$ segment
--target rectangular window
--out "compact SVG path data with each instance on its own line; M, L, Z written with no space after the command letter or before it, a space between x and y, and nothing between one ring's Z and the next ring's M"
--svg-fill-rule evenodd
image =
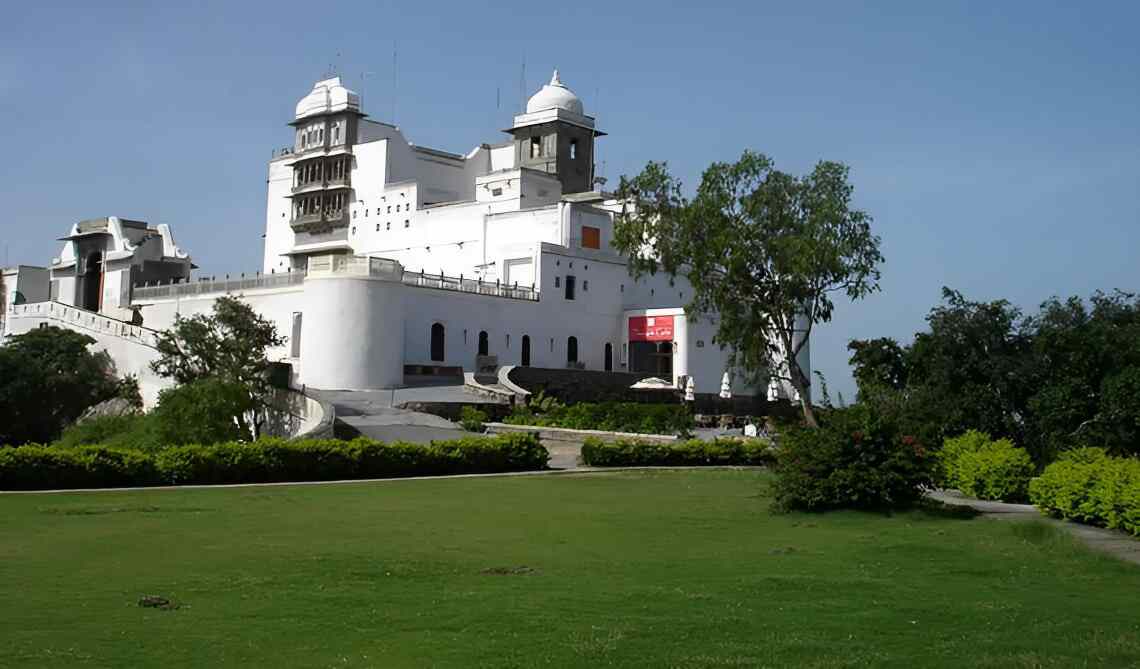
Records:
M501 196L503 191L502 192L502 188L495 188L491 190L492 197L493 196Z
M560 277L556 276L554 278L554 286L555 288L559 288L561 286Z
M583 248L600 249L600 229L596 227L586 226L582 226L581 231L581 245Z
M530 158L536 158L542 156L542 141L541 137L535 136L530 139Z
M292 329L290 343L290 357L299 359L301 350L302 312L294 312L292 315Z
M577 149L577 140L573 138L570 142L569 152L569 156L571 160L575 160L577 156L576 157Z
M575 277L570 275L566 276L565 289L565 300L575 300Z

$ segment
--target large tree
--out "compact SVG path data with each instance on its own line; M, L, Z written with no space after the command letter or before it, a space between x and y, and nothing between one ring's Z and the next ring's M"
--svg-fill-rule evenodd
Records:
M798 357L816 324L830 321L837 293L855 301L878 289L880 262L879 238L871 233L871 216L852 206L853 190L846 165L827 161L818 163L809 175L798 177L776 170L768 156L747 150L736 163L713 163L704 173L694 198L682 196L682 183L670 174L665 163L650 162L638 176L621 178L618 194L624 205L615 225L614 246L629 255L631 274L663 272L686 277L695 291L686 309L691 319L710 313L718 314L716 342L730 350L731 363L755 383L769 376L788 380L799 393L805 421L814 427L816 421L810 399L811 376L799 365Z
M75 420L87 407L114 396L120 391L120 381L114 376L114 365L105 352L91 352L88 347L96 340L81 333L55 327L44 327L11 337L0 349L0 445L16 445L29 442L47 442L57 438L64 427Z
M188 317L177 316L173 327L159 334L157 348L161 357L150 365L157 374L173 379L180 384L188 384L205 379L214 379L243 387L248 393L250 402L232 402L233 419L248 433L256 438L264 418L264 411L271 404L272 390L269 377L268 349L282 345L287 340L278 334L275 325L255 312L249 305L236 298L227 296L215 300L211 314L198 314Z

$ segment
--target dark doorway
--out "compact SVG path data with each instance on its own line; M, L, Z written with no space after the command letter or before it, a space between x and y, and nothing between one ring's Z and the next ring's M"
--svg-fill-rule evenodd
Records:
M529 367L531 363L531 341L529 335L523 335L522 340L521 365L525 367Z
M604 371L612 371L613 368L612 363L612 344L607 342L605 345L604 356Z
M102 289L102 254L97 251L87 255L82 282L81 308L93 311L99 311Z
M633 372L650 373L664 378L672 376L672 342L653 342L637 341L630 342L629 357L629 370Z
M567 364L576 364L578 361L578 342L576 337L570 336L567 341Z
M478 341L478 355L485 356L489 354L488 332L484 331L480 331Z
M432 361L443 362L445 359L445 330L443 325L439 323L434 323L431 328L430 347L430 357Z

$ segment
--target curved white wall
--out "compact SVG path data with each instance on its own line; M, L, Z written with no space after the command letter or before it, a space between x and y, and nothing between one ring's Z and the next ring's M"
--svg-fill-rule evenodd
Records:
M404 288L403 284L372 278L337 276L321 277L309 276L305 282L301 348L301 381L308 386L317 388L358 390L402 386L404 357Z

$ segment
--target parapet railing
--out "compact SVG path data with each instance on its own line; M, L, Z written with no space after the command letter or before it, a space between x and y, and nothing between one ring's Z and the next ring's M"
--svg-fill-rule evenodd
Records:
M420 287L446 290L498 297L532 301L539 301L539 293L532 284L528 286L520 286L516 283L512 284L504 284L499 281L491 282L480 279L465 278L461 275L457 277L450 277L443 274L429 274L421 272L404 271L402 279L404 284Z
M103 334L107 334L131 340L152 348L156 347L158 332L154 330L73 306L54 301L12 305L10 311L11 317L43 318L60 322L73 329L81 329Z
M174 282L162 284L137 284L132 289L132 301L190 296L215 293L226 293L254 289L300 285L304 281L305 271L290 271L282 273L243 275L235 278L228 276L220 280L215 277L187 282Z

